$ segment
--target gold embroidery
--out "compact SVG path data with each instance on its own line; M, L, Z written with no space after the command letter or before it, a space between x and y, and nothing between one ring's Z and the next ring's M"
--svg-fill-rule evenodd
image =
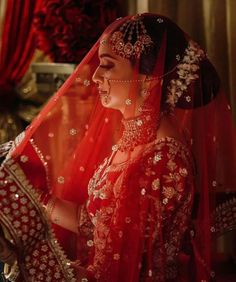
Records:
M120 259L120 255L116 253L116 254L113 255L114 260L119 260Z
M188 174L188 172L186 168L180 168L179 171L180 175L184 177L186 177Z
M157 152L159 153L156 153L153 159L153 163L154 165L162 159L162 155L161 152Z
M158 178L154 180L153 179L152 185L152 189L155 190L159 189L160 187L160 179Z
M175 163L171 157L171 156L170 154L170 158L167 163L167 167L170 171L174 171L177 167L176 163Z
M174 188L169 186L167 187L163 186L163 193L166 198L171 199L176 193L175 189Z
M134 193L135 198L139 192L140 201L151 204L156 211L154 214L144 211L138 216L143 217L138 225L135 219L131 218L128 214L124 215L123 221L130 224L130 228L139 229L143 233L145 238L158 241L160 231L166 232L166 228L170 228L166 238L170 243L166 247L167 256L170 261L175 260L178 252L182 235L186 227L186 220L190 214L191 202L192 197L189 196L189 191L182 195L180 192L186 189L186 183L182 183L183 177L191 176L187 169L191 164L188 149L180 142L172 138L167 137L162 139L156 140L148 144L139 158L133 159L121 165L113 166L109 165L109 158L106 158L94 175L89 184L89 194L88 211L93 204L93 201L98 201L100 204L95 203L97 210L90 213L92 221L94 225L94 242L95 252L93 264L89 268L94 271L98 278L104 270L104 263L106 256L121 255L112 250L113 237L111 237L112 230L110 230L111 226L119 226L119 220L118 213L120 205L125 189L129 188L130 193ZM137 165L137 170L142 168L143 173L137 181L137 187L126 187L126 181L129 176L129 169L131 164ZM154 247L158 259L154 259L154 265L156 265L152 271L154 277L160 277L157 267L162 264L161 259L161 255L157 253L159 248ZM160 163L167 158L165 173L157 177L158 172L156 167L160 165L163 168L164 163ZM124 237L123 229L118 229L115 235L116 239ZM116 173L116 181L110 182L109 177L110 173ZM181 201L181 209L177 210L177 205L173 205L174 201ZM174 213L173 222L169 225L170 213ZM178 158L181 162L181 168L179 167ZM150 228L151 221L155 228ZM107 196L104 199L103 195ZM113 194L113 197L108 196Z
M46 257L48 259L46 264L49 264L49 260L53 261L53 265L48 268L48 272L53 272L58 279L57 281L75 281L73 271L70 267L70 262L66 258L61 248L58 244L48 222L46 213L40 205L38 201L39 196L26 177L19 163L9 158L4 164L1 169L4 173L2 173L7 181L5 187L0 187L2 191L6 190L7 194L2 198L0 195L0 206L4 204L4 208L1 207L0 212L1 221L11 235L18 249L22 252L24 252L27 263L25 263L24 273L28 275L30 280L35 280L35 274L39 280L45 280L46 282L47 275L40 266L44 265ZM47 256L43 255L47 252Z

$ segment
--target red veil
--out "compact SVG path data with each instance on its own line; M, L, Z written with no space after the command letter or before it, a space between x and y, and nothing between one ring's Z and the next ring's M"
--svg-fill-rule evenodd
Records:
M165 17L152 14L141 15L146 31L152 41L143 55L132 61L134 68L133 81L121 82L129 85L129 99L132 103L127 102L125 113L132 117L135 110L135 94L139 89L139 72L147 75L149 82L148 94L141 112L150 111L156 127L162 115L169 115L173 123L184 136L193 156L194 162L194 180L195 188L192 215L191 227L185 235L189 244L183 252L180 261L184 262L186 257L191 267L192 281L208 281L215 277L213 265L215 236L236 226L232 219L222 228L221 221L223 209L215 209L222 201L222 195L235 193L236 186L234 172L236 168L235 129L232 121L230 107L220 85L219 77L204 51L175 24ZM24 192L37 207L37 197L32 199L32 190L42 190L47 191L62 199L82 204L88 199L88 182L105 157L110 154L112 146L116 143L123 131L120 112L104 108L100 102L98 90L91 78L99 63L98 50L101 42L123 26L123 31L127 29L127 41L131 24L138 17L129 17L118 19L105 30L101 37L58 92L51 99L33 122L17 140L11 144L11 149L2 165L0 173L2 190L8 187L5 177L12 177L14 167L19 165L30 186ZM76 259L76 236L54 225L55 234L71 259ZM1 207L1 223L5 226L18 249L23 236L15 233L8 223L12 220L14 225L15 218L9 219L8 214ZM123 44L114 39L113 50L121 57L129 53ZM25 244L27 254L38 248L38 241L42 237L37 237ZM48 237L48 228L38 231L47 243ZM120 81L110 78L109 82L111 87ZM5 192L1 192L1 206L5 206L4 199ZM234 205L230 201L223 206L229 210ZM129 262L130 272L135 262L135 258ZM20 268L27 273L26 264L21 263ZM155 51L149 56L149 48ZM43 225L49 226L44 218ZM147 281L160 281L154 278ZM138 41L135 38L131 45ZM48 246L53 249L52 243ZM32 247L27 249L29 243ZM46 215L40 214L40 218Z

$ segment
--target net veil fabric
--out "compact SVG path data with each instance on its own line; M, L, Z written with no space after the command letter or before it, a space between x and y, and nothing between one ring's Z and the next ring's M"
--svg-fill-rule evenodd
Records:
M214 278L214 239L218 232L213 214L223 192L235 193L236 186L234 174L236 168L235 129L232 121L230 107L220 85L219 77L204 51L176 25L167 18L150 13L118 19L106 29L100 38L64 85L60 89L50 100L35 120L17 140L11 144L11 149L1 167L0 175L2 183L6 180L6 168L11 177L13 173L9 168L11 162L18 165L30 184L28 195L35 193L34 205L41 207L37 197L37 192L44 191L63 199L74 202L80 206L80 216L78 220L79 235L75 235L55 225L53 229L68 258L80 260L81 265L87 268L98 281L179 281L209 281ZM94 73L99 72L99 49L101 45L112 47L115 55L122 60L130 60L133 71L128 80L119 73L107 71L103 78L110 91L119 87L128 93L123 100L125 121L120 111L105 107L100 103L103 98L94 80ZM167 118L177 133L158 135L163 122ZM47 241L48 236L32 238L32 246L27 252L34 252L38 247L37 242L41 240ZM142 52L142 42L138 36L146 33L151 37ZM111 35L121 31L125 34L122 40L116 38L110 39ZM121 152L121 161L115 162L118 152ZM146 29L136 23L137 19L141 20ZM1 212L2 218L8 218L8 213ZM1 205L4 205L4 192L2 192ZM135 45L136 49L132 56L130 52ZM34 228L28 225L27 233ZM51 226L45 219L44 226ZM21 267L23 272L26 264L22 263ZM0 222L7 228L6 221ZM39 217L47 217L42 212ZM14 242L18 248L19 242Z

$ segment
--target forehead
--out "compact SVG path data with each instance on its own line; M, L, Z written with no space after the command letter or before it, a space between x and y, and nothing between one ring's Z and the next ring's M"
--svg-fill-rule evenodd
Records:
M100 41L100 43L98 53L99 57L104 54L108 54L112 56L117 57L117 56L112 50L112 48L109 43L109 39L106 37L107 38L102 38Z
M107 57L112 57L110 58L114 59L118 61L122 61L126 60L116 54L112 49L112 47L109 42L109 38L107 37L105 37L101 39L100 42L98 53L99 58L101 57L105 57L107 54Z

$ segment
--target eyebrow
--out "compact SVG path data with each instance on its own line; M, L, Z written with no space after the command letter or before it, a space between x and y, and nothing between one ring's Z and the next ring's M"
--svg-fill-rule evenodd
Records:
M117 59L111 55L107 53L103 53L98 57L101 58L108 57L112 59L116 59L115 60Z

